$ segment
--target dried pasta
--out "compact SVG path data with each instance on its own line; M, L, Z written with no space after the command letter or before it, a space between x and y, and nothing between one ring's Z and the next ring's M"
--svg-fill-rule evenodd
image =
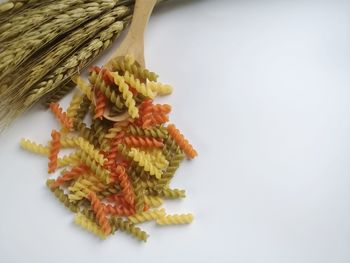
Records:
M82 214L81 213L77 213L75 216L74 221L77 225L79 225L83 228L94 234L98 237L102 239L106 239L107 236L105 234L99 226L93 221Z
M51 173L55 172L56 168L57 170L58 160L58 154L61 147L60 139L61 137L60 133L55 130L53 130L51 134L52 140L50 146L49 159L48 168L48 172Z
M104 234L106 235L110 234L111 230L111 227L104 208L101 202L94 192L90 192L88 195L88 198L91 202L91 206L96 216L96 218Z
M169 134L176 142L185 153L188 157L192 159L198 155L196 151L193 147L188 141L180 132L175 126L175 125L172 124L167 127Z
M52 111L58 120L59 120L63 127L69 130L72 129L73 125L72 121L69 119L66 112L63 112L62 108L60 107L58 103L51 103L50 106L49 106Z
M162 216L158 217L156 221L158 225L173 225L184 224L188 224L192 222L193 220L193 215L191 214L173 214L175 215L170 215Z
M193 218L192 214L167 215L162 207L168 199L185 198L185 190L169 187L178 168L186 156L191 159L198 154L174 125L167 125L172 107L167 104L157 104L153 100L156 95L163 95L171 92L171 87L157 82L157 75L139 66L130 55L113 63L114 72L104 68L92 67L89 72L89 83L79 77L73 78L79 89L74 94L66 112L56 103L51 103L50 108L60 123L61 131L52 130L51 140L43 145L23 138L19 143L23 149L48 157L48 164L50 177L47 181L48 188L69 210L75 213L74 222L102 239L113 234L117 231L124 231L142 241L146 241L149 235L136 225L150 220L159 225L186 224L192 222ZM60 150L69 151L64 156ZM111 114L107 119L106 113Z

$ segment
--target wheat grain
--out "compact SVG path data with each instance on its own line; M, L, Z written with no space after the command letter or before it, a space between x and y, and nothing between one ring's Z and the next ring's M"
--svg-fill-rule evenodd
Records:
M0 78L13 71L22 63L27 59L37 50L54 39L72 29L80 25L84 22L99 15L105 11L114 7L116 0L101 0L91 3L82 4L78 7L67 10L65 13L57 15L51 20L33 31L30 31L25 33L16 39L18 45L11 46L0 53Z

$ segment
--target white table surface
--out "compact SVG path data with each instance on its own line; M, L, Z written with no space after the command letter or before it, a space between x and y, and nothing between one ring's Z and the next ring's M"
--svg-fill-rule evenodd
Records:
M141 243L121 232L103 242L73 224L73 215L60 204L45 186L47 165L47 159L22 151L18 143L23 136L44 143L50 139L50 130L58 126L49 112L37 107L25 114L0 136L0 162L2 169L0 180L0 262L182 262L297 263L350 263L350 29L350 1L188 1L172 0L157 9L150 23L146 38L146 59L148 67L158 72L161 81L173 84L175 88L173 95L161 100L171 103L174 109L171 118L199 151L199 159L183 164L172 186L187 189L187 198L180 201L169 201L165 205L169 212L195 212L195 220L190 226L160 227L149 224L141 226L151 234L147 243Z

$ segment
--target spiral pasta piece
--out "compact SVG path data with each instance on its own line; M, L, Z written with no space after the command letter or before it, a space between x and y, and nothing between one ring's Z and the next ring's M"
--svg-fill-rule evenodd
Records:
M156 113L149 113L143 116L142 117L140 121L141 125L143 128L147 128L168 122L169 120L168 116L163 113L158 113L154 112Z
M65 183L69 181L71 181L77 178L83 173L88 171L88 168L84 165L74 166L70 171L63 171L61 175L55 180L55 182L50 185L52 188L56 188Z
M135 198L134 192L128 176L126 172L124 167L120 166L117 166L115 173L115 175L117 178L120 184L125 199L130 206L134 206Z
M184 159L185 158L183 154L181 153L177 153L179 154L174 154L169 162L169 164L167 168L163 174L162 177L168 181L169 182L173 177L176 171L179 167L181 163Z
M21 139L20 144L21 147L26 150L37 154L48 156L50 152L50 151L49 147L43 146L45 145L38 144L27 139Z
M84 95L78 109L77 110L76 115L74 119L73 125L76 130L76 123L77 121L79 122L77 123L82 122L89 110L91 101L90 100L88 97L89 96Z
M89 76L89 78L90 82L104 94L118 109L123 108L124 106L122 98L118 95L117 95L115 91L112 90L110 86L107 85L103 78L103 72L102 72L99 74L94 71L92 71ZM124 99L126 98L123 95Z
M165 188L161 190L160 190L158 194L159 196L170 199L174 199L185 198L186 196L185 190L177 189L173 189Z
M76 200L74 201L80 200L87 197L88 193L92 191L96 193L97 195L102 192L106 191L109 193L107 194L112 194L116 193L116 188L114 192L112 192L110 187L109 186L109 185L104 184L97 178L93 176L89 176L85 178L79 178L73 185L68 188L70 192L69 196L68 196L70 200Z
M55 172L55 171L57 168L58 163L57 158L58 160L58 154L60 150L61 146L60 142L60 138L61 136L59 132L55 130L53 130L51 134L52 140L50 146L49 159L48 168L48 172L51 173Z
M96 216L98 223L101 227L102 232L106 235L110 234L111 232L111 227L107 218L107 216L105 212L105 210L101 202L98 198L95 193L91 191L88 195L88 198L91 202L91 206Z
M156 96L155 95L152 90L147 84L141 83L139 79L137 79L127 71L126 71L123 76L124 79L126 83L127 83L134 88L135 88L135 90L144 96L152 99Z
M73 148L77 146L75 139L76 139L75 137L63 136L65 137L61 137L60 144L61 144L61 148Z
M150 206L151 207L155 208L160 207L163 203L163 199L161 197L157 196L149 196L145 195L144 199L146 204Z
M74 139L75 144L80 147L80 149L86 153L90 158L96 161L99 165L103 166L104 164L107 160L99 151L95 149L94 145L90 144L89 141L88 141L81 137L79 137Z
M80 92L76 92L73 96L73 97L67 110L67 117L71 119L72 121L77 116L77 112L80 107L81 104L83 100L83 97Z
M173 225L184 224L188 224L192 222L194 217L193 216L192 214L175 214L173 215L168 215L161 217L157 218L156 223L159 225Z
M165 145L162 150L163 154L167 160L171 160L172 159L174 155L182 153L182 152L179 146L175 141L169 134L163 141Z
M54 113L55 117L59 120L63 127L69 130L70 130L73 128L73 124L71 120L68 117L66 112L63 112L62 108L60 107L58 103L51 103L49 107L50 107L51 111Z
M162 127L153 127L145 129L135 126L131 125L128 128L128 132L135 136L144 136L158 138L162 139L166 137L167 133L166 129Z
M86 95L89 100L92 101L92 89L90 85L80 77L76 77L75 80L76 83L78 88L79 88L82 93Z
M135 214L136 215L130 216L129 215L128 220L133 223L135 224L142 223L148 221L156 220L158 218L164 217L165 215L165 209L161 208L163 209L155 210L151 210Z
M106 170L89 156L87 153L80 151L78 151L77 154L80 160L90 168L103 182L108 183L109 183L109 175L110 175L109 171Z
M145 188L142 182L141 178L145 172L143 169L135 165L136 166L130 166L127 172L131 179L131 181L135 195L135 204L136 212L140 212L144 210L145 204Z
M132 147L151 147L149 148L158 147L162 147L163 145L164 144L160 141L154 138L143 137L135 136L126 136L128 137L124 137L124 142L127 146Z
M146 99L140 104L139 109L140 115L141 117L148 114L152 113L156 113L158 114L162 113L163 114L167 114L171 112L171 106L167 104L153 104L153 101L150 99Z
M159 149L153 149L152 151L148 152L150 155L152 163L160 170L167 169L169 165L169 162L163 154L161 150ZM163 175L162 176L163 178Z
M125 130L130 124L129 120L126 121L113 123L113 127L111 127L108 131L108 132L105 136L106 139L112 139L116 137L120 132Z
M172 86L151 81L150 83L149 81L149 86L153 92L160 96L164 96L172 93L173 88L172 87Z
M188 141L180 132L175 126L176 125L170 124L172 125L168 125L167 129L169 134L176 142L185 153L188 157L192 159L198 155L196 151L193 147Z
M135 226L132 222L124 220L120 218L112 217L111 219L112 223L115 228L128 233L140 240L146 242L148 237L148 234L144 231L140 229L141 228Z
M118 86L119 90L122 94L123 97L125 101L125 105L128 107L128 111L129 115L133 118L137 118L139 117L138 108L136 107L136 103L134 99L133 100L133 95L128 86L125 82L123 78L118 73L114 72L110 74L112 74L116 85Z
M143 167L143 168L145 171L150 173L150 175L154 175L157 179L160 179L162 175L162 173L155 165L154 166L150 160L150 158L146 153L135 148L131 148L131 149L128 154L128 156L132 158L135 162L137 162L139 166Z
M71 154L63 156L64 157L58 158L57 162L58 160L57 168L58 168L70 165L75 166L79 164L79 159L77 153L71 153Z
M97 90L96 93L96 99L95 114L94 118L102 119L106 106L106 99L103 93L99 90Z
M135 213L134 209L127 207L123 205L119 205L115 206L107 204L108 205L104 205L105 210L107 214L118 216L129 216L134 214Z
M112 62L113 70L123 71L123 72L127 71L131 73L136 76L136 78L143 80L147 79L151 81L157 81L158 76L157 74L146 69L140 67L136 65L133 61L129 59L129 60L116 59Z
M80 213L78 213L75 215L74 222L78 225L79 225L83 228L94 234L98 237L102 239L106 239L106 235L104 232L96 223L89 219L87 217Z
M75 213L78 211L78 206L76 205L77 204L69 201L68 195L65 194L64 191L59 188L56 188L52 187L52 185L55 181L51 179L48 179L46 183L49 188L60 202L65 205L68 209Z

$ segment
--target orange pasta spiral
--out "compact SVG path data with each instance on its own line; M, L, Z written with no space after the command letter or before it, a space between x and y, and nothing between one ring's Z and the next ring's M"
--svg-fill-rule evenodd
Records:
M106 106L106 98L104 94L100 90L96 90L96 98L95 113L94 118L97 119L97 118L102 119Z
M164 113L148 113L142 117L142 126L143 128L147 128L161 124L165 123L170 120L169 119Z
M125 201L131 206L133 207L135 202L135 195L131 184L128 176L123 166L117 166L114 174L118 181L119 181Z
M198 155L196 151L193 147L188 141L175 126L174 124L170 124L169 126L168 124L167 130L169 134L175 141L177 143L187 156L187 157L191 159L197 156Z
M115 206L107 204L108 205L103 205L107 214L121 216L129 216L135 214L135 212L134 208L130 208L124 205L119 205Z
M63 126L69 130L71 130L73 126L73 124L71 120L68 117L66 112L63 112L63 110L59 105L58 103L51 103L49 107L50 107L51 111L53 112L55 116L60 122Z
M55 130L52 130L51 136L52 138L50 149L49 157L48 170L49 173L54 173L57 168L58 159L58 155L61 145L60 140L61 136L59 132Z
M122 141L122 140L125 135L125 133L123 132L119 132L113 140L112 138L112 142L110 144L110 148L106 154L105 155L107 159L105 166L107 168L112 168L115 166L117 157L119 156L118 147L118 146Z
M111 233L111 227L109 223L105 209L103 205L99 199L94 192L90 192L88 195L88 198L91 202L91 206L96 216L97 221L105 235L107 235Z
M127 146L132 147L156 147L158 148L163 146L163 142L158 140L154 138L145 137L137 136L128 136L124 138L124 142Z
M127 206L128 206L128 204L125 199L123 194L121 193L116 193L118 194L113 194L105 198L109 201L112 202L113 202L120 205Z
M71 171L66 171L61 174L51 185L50 187L52 188L56 188L63 184L67 182L75 179L79 177L80 175L89 170L89 168L85 165L80 165L72 168Z

